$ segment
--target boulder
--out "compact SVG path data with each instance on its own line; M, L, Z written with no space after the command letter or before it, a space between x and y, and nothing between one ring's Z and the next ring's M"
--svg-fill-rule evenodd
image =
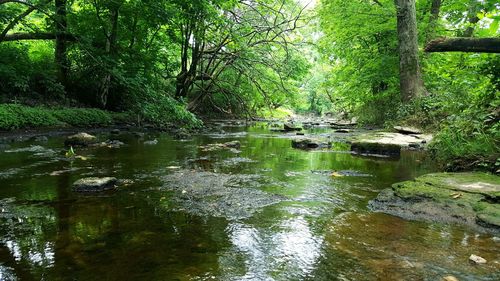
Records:
M105 177L101 178L95 177L90 177L88 178L83 178L78 180L74 182L73 187L76 192L89 193L101 192L114 189L116 189L117 179L113 177Z
M471 255L469 258L469 260L475 264L483 264L487 263L487 260L479 256L472 254Z
M291 123L285 123L283 126L283 130L286 132L297 131L301 131L302 129L303 128L297 127L293 124Z
M66 138L65 143L66 146L87 146L96 142L97 138L95 136L82 132L77 134L69 136Z
M152 140L146 141L142 144L147 145L156 145L158 144L158 140L156 139Z
M422 131L420 129L412 127L398 126L394 126L396 127L392 127L399 133L404 134L422 134Z
M380 132L372 132L362 135L356 136L350 140L351 146L351 150L357 153L363 154L382 155L399 155L402 148L403 149L419 149L424 148L426 143L427 143L432 139L432 135L407 135L398 133Z
M500 231L500 177L490 174L471 172L469 173L437 173L424 175L413 180L394 184L392 187L381 192L376 199L370 201L369 205L372 210L379 211L409 219L438 221L464 224L480 228Z
M237 149L241 147L241 143L239 141L235 140L236 141L232 141L224 143L223 146L227 148L235 148Z
M302 149L309 149L326 148L330 148L331 146L331 142L326 142L321 140L309 138L299 138L301 139L296 139L292 140L292 146L293 148Z

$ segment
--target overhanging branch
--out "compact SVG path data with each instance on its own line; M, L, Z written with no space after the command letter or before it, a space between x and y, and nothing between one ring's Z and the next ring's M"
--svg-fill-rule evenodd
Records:
M490 53L500 53L500 38L480 38L460 37L455 38L440 38L432 41L427 44L425 48L425 52L467 52Z
M29 40L55 40L56 38L56 34L54 33L13 33L11 34L7 34L4 38L2 42L12 41ZM76 41L77 37L72 34L68 33L63 33L65 34L61 34L58 36L64 39L62 40L71 41Z

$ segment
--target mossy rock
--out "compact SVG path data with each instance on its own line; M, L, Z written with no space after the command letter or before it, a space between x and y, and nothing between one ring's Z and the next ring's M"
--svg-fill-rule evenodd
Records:
M424 175L413 180L394 184L391 188L380 193L378 197L370 202L370 207L374 210L383 212L409 219L426 220L461 223L481 228L493 229L500 232L500 206L499 202L500 182L500 177L486 173L470 173L437 173Z

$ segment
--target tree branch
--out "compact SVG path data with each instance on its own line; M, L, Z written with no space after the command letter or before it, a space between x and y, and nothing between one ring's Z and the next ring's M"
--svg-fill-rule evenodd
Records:
M13 33L11 34L7 34L2 42L12 41L29 40L55 40L57 36L53 33ZM58 35L64 40L69 41L75 41L78 39L73 34L67 33L66 33Z
M427 44L425 48L425 52L467 52L490 53L500 53L500 38L474 38L458 37L456 38L440 38L432 41Z

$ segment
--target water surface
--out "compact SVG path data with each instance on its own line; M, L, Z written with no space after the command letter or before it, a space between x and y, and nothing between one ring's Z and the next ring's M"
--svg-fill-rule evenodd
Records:
M117 149L103 147L76 150L84 159L65 160L62 137L51 137L47 143L21 142L0 153L0 280L437 280L451 274L461 280L500 280L500 238L461 226L422 222L412 222L367 210L367 203L383 189L398 181L409 179L436 170L432 162L420 152L404 152L399 159L382 159L351 155L343 141L346 136L326 130L311 131L339 142L330 150L304 151L291 148L291 136L271 132L265 123L247 127L223 126L220 131L194 136L188 140L176 140L165 134L147 134L146 139L158 139L158 145L145 145L143 140L125 133L117 137L127 145ZM112 176L133 181L113 193L96 196L83 196L73 192L71 186L75 180L89 176ZM237 140L243 145L240 149L204 151L200 146ZM224 179L226 187L201 196L197 189ZM480 255L489 261L487 265L475 266L467 262L470 254ZM349 171L345 177L332 176L333 171ZM98 136L105 141L111 135L104 133ZM220 202L220 198L229 198L230 203Z

